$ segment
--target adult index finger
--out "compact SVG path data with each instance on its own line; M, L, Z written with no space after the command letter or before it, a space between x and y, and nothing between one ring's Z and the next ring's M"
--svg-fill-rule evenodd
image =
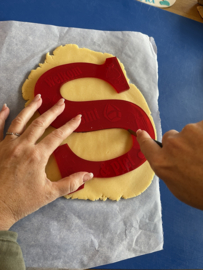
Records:
M153 167L156 157L159 156L162 149L150 136L146 131L142 130L139 130L136 132L137 136L137 140L140 146L140 148L145 157L149 162L152 167Z

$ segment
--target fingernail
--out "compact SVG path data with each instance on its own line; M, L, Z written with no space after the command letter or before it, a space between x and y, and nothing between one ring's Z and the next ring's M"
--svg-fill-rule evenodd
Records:
M85 174L83 178L83 182L84 182L88 181L94 177L93 173L89 173Z
M7 108L7 104L5 103L2 108L2 111L6 109Z
M80 114L75 117L71 119L75 121L76 120L80 120L82 116L81 114Z
M57 105L63 105L65 101L64 97L63 99L62 97L57 103Z
M41 99L41 94L37 94L34 99L34 101L37 101Z
M137 135L143 130L139 129L136 131L136 135Z

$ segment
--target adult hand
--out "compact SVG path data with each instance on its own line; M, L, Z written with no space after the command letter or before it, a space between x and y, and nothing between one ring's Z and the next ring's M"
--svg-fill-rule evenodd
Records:
M60 128L55 130L39 142L37 142L44 132L47 127L55 120L57 116L61 114L65 108L64 99L60 99L56 105L33 121L25 131L25 126L37 109L41 106L42 102L41 96L37 95L31 103L13 120L8 132L21 134L19 137L15 135L7 135L3 140L3 133L5 121L9 114L9 108L4 105L0 113L0 200L0 230L7 230L16 222L20 219L35 211L41 207L53 201L59 197L67 194L76 190L86 181L90 180L94 175L86 172L79 172L62 179L57 182L51 182L47 177L45 171L46 165L50 156L59 145L66 138L79 126L81 119L81 115L77 116Z
M161 148L153 141L147 132L140 130L137 131L137 139L143 153L154 171L165 183L169 189L178 199L187 204L200 209L203 210L203 121L198 123L186 125L180 133L174 130L169 131L164 134L162 142L163 147Z

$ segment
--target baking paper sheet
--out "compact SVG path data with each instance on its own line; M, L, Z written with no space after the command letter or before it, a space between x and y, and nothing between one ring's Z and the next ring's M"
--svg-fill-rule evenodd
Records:
M118 202L108 200L104 202L98 201L68 200L61 198L30 215L16 223L10 230L19 233L18 241L22 249L25 261L27 267L78 268L88 268L111 263L137 256L161 250L163 246L163 236L159 187L159 179L155 176L152 183L143 194L135 198L126 200L122 199ZM5 130L7 130L12 120L23 108L25 103L21 94L21 87L31 70L36 68L39 63L44 61L46 52L52 52L57 46L71 43L97 51L110 53L118 57L124 65L131 82L135 84L143 94L149 104L155 123L158 135L158 140L161 140L161 128L157 101L158 97L158 70L156 50L156 46L153 39L143 34L134 32L112 32L70 28L19 22L7 21L9 22L0 22L0 106L7 103L11 111Z

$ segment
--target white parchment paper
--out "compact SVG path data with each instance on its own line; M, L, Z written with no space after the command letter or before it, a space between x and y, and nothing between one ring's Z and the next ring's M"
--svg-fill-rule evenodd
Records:
M157 251L163 249L163 238L159 184L158 178L154 177L152 184L143 194L135 198L116 202L108 200L106 202L98 201L68 200L61 198L16 223L11 229L19 234L18 241L22 249L26 265L30 267L82 268L88 268L106 264ZM161 137L161 128L158 107L158 71L156 47L153 39L143 34L134 32L112 32L60 27L20 22L0 22L0 107L6 102L11 110L6 126L6 131L12 120L24 107L24 101L21 94L21 87L31 70L36 68L39 63L44 61L46 52L52 52L57 46L71 43L97 51L110 53L118 57L125 67L130 81L138 87L145 97L149 105L155 122L159 141Z

